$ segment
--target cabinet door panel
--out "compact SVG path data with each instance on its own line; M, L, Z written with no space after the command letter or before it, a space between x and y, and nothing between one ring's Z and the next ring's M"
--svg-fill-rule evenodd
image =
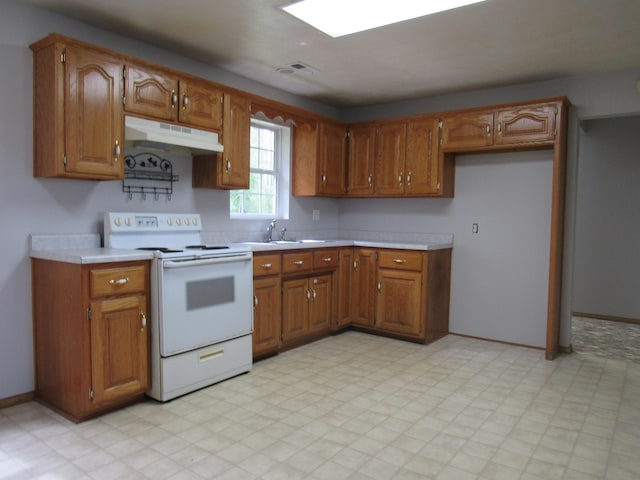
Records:
M375 193L381 195L395 195L404 193L404 170L406 151L406 123L400 124L392 124L380 126L377 131L375 143Z
M93 401L97 405L117 400L123 397L146 391L149 385L148 370L148 330L146 318L146 301L143 295L91 302L91 345L92 383L94 395Z
M254 320L253 343L253 354L254 356L273 351L277 351L280 343L281 329L281 306L280 283L279 277L269 277L254 279Z
M177 120L179 89L178 79L165 73L148 68L140 68L130 65L126 68L125 111L131 113L149 116L157 119L171 121Z
M557 106L553 104L536 106L526 106L518 108L511 108L500 110L496 112L496 121L495 144L500 145L521 144L533 142L547 142L554 143L556 134L556 118Z
M320 169L319 176L320 184L318 190L321 194L328 195L343 195L346 189L345 185L346 157L346 131L344 126L322 123L320 130L320 150L319 155Z
M306 334L308 330L308 312L311 293L309 292L307 278L301 279L282 281L282 328L283 342L285 343Z
M318 331L329 330L331 321L332 303L332 275L328 274L315 277L309 279L309 288L311 292L311 300L309 314L309 333L320 332Z
M105 177L121 178L123 174L123 126L121 92L121 66L116 59L88 50L69 48L66 53L66 84L69 92L65 99L65 118L66 172L80 174L92 174Z
M220 130L222 126L223 116L223 92L206 84L191 80L181 80L179 85L180 87L180 97L178 115L180 122L188 124L197 128L202 128L212 130ZM233 108L236 108L235 103Z
M360 249L356 251L356 265L354 275L354 290L353 304L354 311L352 315L352 324L356 325L369 326L373 324L374 315L375 289L375 251L367 249Z
M421 333L421 311L422 307L421 290L421 274L414 272L387 270L380 270L379 274L377 307L376 312L376 325L379 329L394 333L405 334L417 336Z
M372 194L374 186L375 142L375 128L371 126L352 126L349 131L347 190L348 195L359 196Z
M250 102L248 98L238 95L224 94L224 115L222 140L225 151L217 156L225 160L219 164L219 187L228 188L249 189L250 165Z
M337 295L338 306L337 307L337 319L335 327L341 328L351 323L352 315L355 309L353 306L357 297L354 292L355 272L355 261L354 250L350 248L340 250L337 286L338 290Z
M441 186L440 170L438 150L439 132L437 119L426 119L426 120L410 122L407 126L407 139L405 169L405 191L406 195L427 194L438 194Z
M459 113L454 116L444 118L443 123L441 143L444 149L462 152L476 148L490 146L493 144L493 112L472 112L468 113Z

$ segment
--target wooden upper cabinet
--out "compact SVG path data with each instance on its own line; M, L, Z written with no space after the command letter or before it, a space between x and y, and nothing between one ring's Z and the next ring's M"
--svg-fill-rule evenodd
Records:
M557 134L556 119L559 109L559 105L554 103L539 105L528 105L519 107L507 108L498 110L495 115L495 145L507 145L546 142L554 142Z
M443 159L439 157L439 130L437 118L427 118L423 120L415 120L408 123L407 130L405 172L405 195L439 195L443 193L443 170L445 166L441 163Z
M31 46L34 53L34 177L61 177L103 180L123 178L123 136L121 64L117 58L101 51L66 42L53 35Z
M493 145L493 111L483 112L461 112L454 115L445 116L442 121L441 146L444 149L462 152L475 149L479 147L485 147Z
M321 122L320 129L318 164L319 170L319 181L318 190L320 194L342 196L346 191L345 179L346 169L346 129L344 125Z
M249 188L250 168L250 133L251 125L250 102L248 97L236 94L224 93L224 114L222 140L224 151L222 155L223 161L220 166L218 173L220 180L219 184L223 187L245 189Z
M346 128L343 124L326 122L309 118L295 118L294 123L293 137L292 190L294 196L343 196L346 190L345 182L346 164Z
M372 195L374 191L375 159L375 142L376 130L374 126L370 125L351 125L349 129L348 146L347 185L347 194L350 196L365 196Z
M163 70L144 66L127 65L125 72L125 112L173 122L177 122L197 128L212 130L220 130L222 126L223 112L223 98L221 90L206 82L193 79L180 78Z
M215 154L197 155L193 157L192 188L245 189L249 188L250 174L250 134L251 124L250 99L240 94L224 92L223 124L221 140L224 147L224 152Z
M391 123L379 126L376 131L375 148L375 193L379 195L387 195L402 194L404 191L404 171L406 152L406 123Z

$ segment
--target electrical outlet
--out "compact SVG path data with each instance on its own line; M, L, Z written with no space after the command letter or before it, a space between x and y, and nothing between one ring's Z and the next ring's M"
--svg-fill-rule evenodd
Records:
M312 213L312 220L316 221L320 220L320 210L316 209L314 209Z
M477 234L478 232L479 227L478 223L473 223L472 226L472 233Z

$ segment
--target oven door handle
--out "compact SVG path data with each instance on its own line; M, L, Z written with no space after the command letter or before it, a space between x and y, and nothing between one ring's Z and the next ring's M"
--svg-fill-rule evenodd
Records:
M230 257L214 258L193 260L177 261L163 261L163 267L168 269L189 267L228 263L250 261L253 255L249 254L249 255L234 256Z

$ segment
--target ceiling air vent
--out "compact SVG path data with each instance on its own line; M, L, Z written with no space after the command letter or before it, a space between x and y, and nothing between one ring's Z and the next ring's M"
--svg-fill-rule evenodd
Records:
M280 73L288 75L300 72L301 73L314 74L319 71L315 68L309 65L301 62L295 62L279 68L276 70Z

